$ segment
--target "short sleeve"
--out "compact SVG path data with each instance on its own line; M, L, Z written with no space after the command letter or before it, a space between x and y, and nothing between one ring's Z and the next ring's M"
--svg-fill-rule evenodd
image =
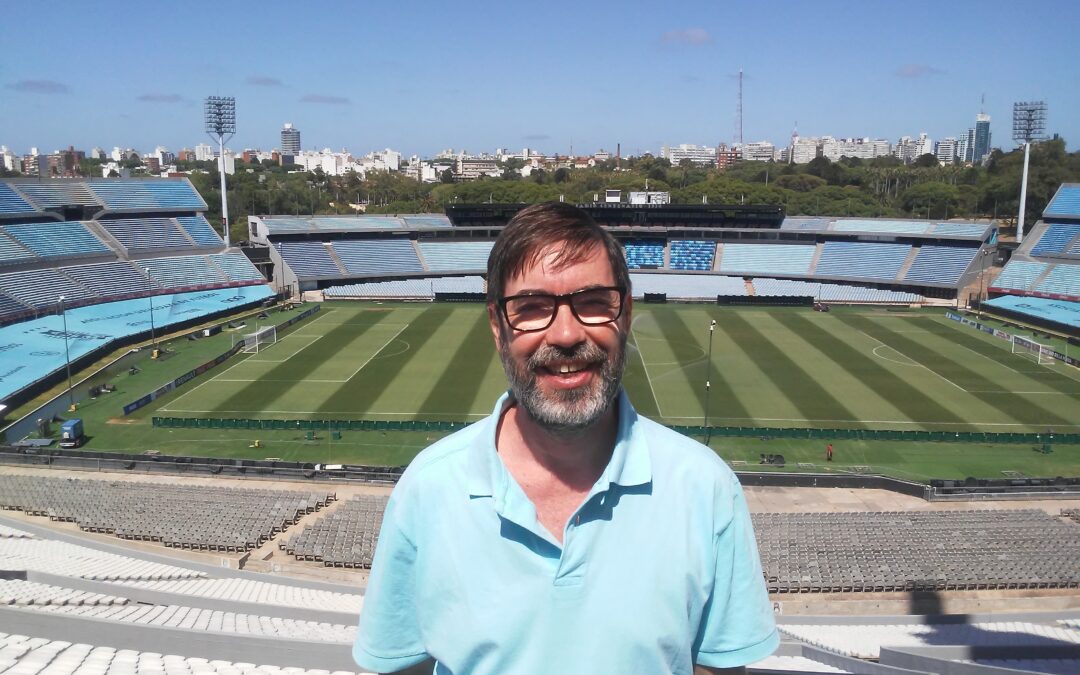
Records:
M731 517L715 536L714 543L715 568L712 593L705 606L694 648L696 664L712 667L727 668L753 663L773 653L780 643L761 567L757 545L743 491L733 474L730 479L731 489L718 491L717 518L722 520L725 512Z
M417 573L417 549L400 523L399 494L394 494L387 505L359 621L357 636L353 649L353 657L360 668L376 672L392 672L404 669L427 659L417 617L416 579Z

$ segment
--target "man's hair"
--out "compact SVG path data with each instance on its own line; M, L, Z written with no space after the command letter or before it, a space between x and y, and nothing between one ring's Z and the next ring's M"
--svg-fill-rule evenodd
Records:
M587 259L596 247L600 246L607 256L617 285L630 292L630 277L623 249L610 233L601 227L583 209L561 202L546 202L527 207L516 214L499 235L489 255L487 269L487 302L494 303L502 297L506 282L537 262L544 249L554 244L561 245L554 263L557 270Z

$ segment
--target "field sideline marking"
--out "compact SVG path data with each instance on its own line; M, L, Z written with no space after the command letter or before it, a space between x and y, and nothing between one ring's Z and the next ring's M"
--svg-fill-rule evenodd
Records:
M631 323L630 330L631 334L634 338L634 345L637 351L643 367L648 384L657 408L657 412L660 417L664 417L659 401L654 388L651 375L649 373L648 366L636 334L634 330L634 324L639 317L635 317Z
M860 329L856 329L861 333L870 339L879 343L879 345L887 347L908 359L918 366L923 368L947 382L958 389L966 393L970 393L964 388L917 360L912 358L901 351L877 339Z

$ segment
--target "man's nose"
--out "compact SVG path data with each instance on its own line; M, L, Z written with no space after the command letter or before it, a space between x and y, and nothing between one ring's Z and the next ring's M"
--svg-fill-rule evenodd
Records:
M549 344L568 347L581 343L585 338L585 328L573 313L570 303L561 303L556 307L555 316L545 335L546 340Z

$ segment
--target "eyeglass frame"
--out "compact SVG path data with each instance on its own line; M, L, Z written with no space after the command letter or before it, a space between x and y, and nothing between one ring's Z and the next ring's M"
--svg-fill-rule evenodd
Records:
M622 316L625 308L625 297L628 289L624 286L598 286L580 289L569 293L559 295L547 293L525 293L499 298L497 303L508 326L513 330L523 333L537 332L548 329L553 324L558 312L560 305L565 304L570 308L571 313L580 324L591 327L607 325L616 321ZM547 323L543 327L524 329L515 327L511 321L507 309L507 304L511 301L522 298L551 298L554 302L554 306ZM572 298L581 294L596 291L618 291L618 310L613 318L598 323L589 323L581 319L574 305Z

